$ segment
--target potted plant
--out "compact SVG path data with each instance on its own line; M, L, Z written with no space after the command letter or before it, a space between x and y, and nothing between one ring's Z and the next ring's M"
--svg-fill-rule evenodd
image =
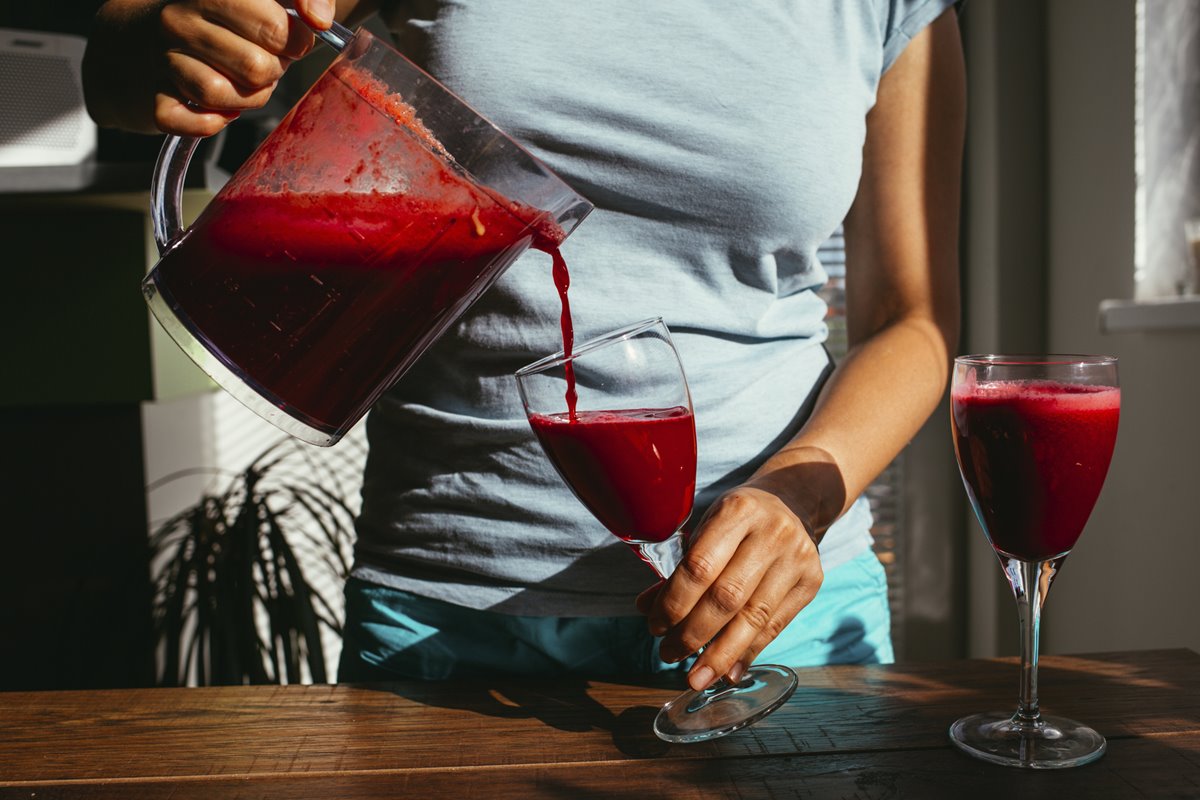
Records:
M353 513L337 470L328 460L317 460L309 447L287 437L270 446L231 479L222 492L204 494L198 502L171 517L150 535L155 567L153 619L158 655L157 682L163 686L327 682L326 649L322 636L341 637L340 605L336 600L349 569L353 539ZM184 477L179 472L163 482ZM354 449L349 441L338 448Z

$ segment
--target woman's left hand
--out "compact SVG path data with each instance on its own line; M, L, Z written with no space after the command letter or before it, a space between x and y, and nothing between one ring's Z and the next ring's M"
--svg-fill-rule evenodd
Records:
M659 651L664 661L677 662L704 648L689 674L689 685L700 691L723 675L735 682L758 655L814 597L824 577L816 545L805 524L777 494L751 482L728 491L713 503L692 535L682 561L668 580L644 592L638 599L638 608L647 615L651 634L665 637Z

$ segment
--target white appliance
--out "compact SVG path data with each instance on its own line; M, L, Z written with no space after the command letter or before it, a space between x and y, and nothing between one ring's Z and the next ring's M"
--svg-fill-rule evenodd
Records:
M86 40L74 35L17 30L0 28L0 191L44 191L77 189L87 185L94 163L97 140L97 128L85 111L81 78L81 66Z

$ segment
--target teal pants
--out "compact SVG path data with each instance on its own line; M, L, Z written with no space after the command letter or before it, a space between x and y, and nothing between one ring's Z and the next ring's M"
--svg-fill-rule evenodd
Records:
M338 681L353 682L491 676L501 673L535 676L573 675L591 677L651 674L689 668L692 659L669 665L658 658L658 641L649 634L644 616L594 617L533 617L470 609L350 578L346 588L346 620ZM837 663L889 663L893 660L886 578L876 555L869 552L826 573L823 585L814 601L761 653L757 661L798 667Z

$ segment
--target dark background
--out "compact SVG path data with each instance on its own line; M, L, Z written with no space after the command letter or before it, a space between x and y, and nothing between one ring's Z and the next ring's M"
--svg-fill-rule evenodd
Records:
M145 314L136 287L145 268L144 214L131 210L72 207L60 196L0 193L0 239L4 244L4 291L0 293L0 357L7 377L0 384L0 479L3 520L0 541L0 690L152 685L153 665L140 403L150 395L149 348ZM0 0L0 28L86 35L99 0ZM161 138L103 131L98 140L98 160L144 166L153 162Z

